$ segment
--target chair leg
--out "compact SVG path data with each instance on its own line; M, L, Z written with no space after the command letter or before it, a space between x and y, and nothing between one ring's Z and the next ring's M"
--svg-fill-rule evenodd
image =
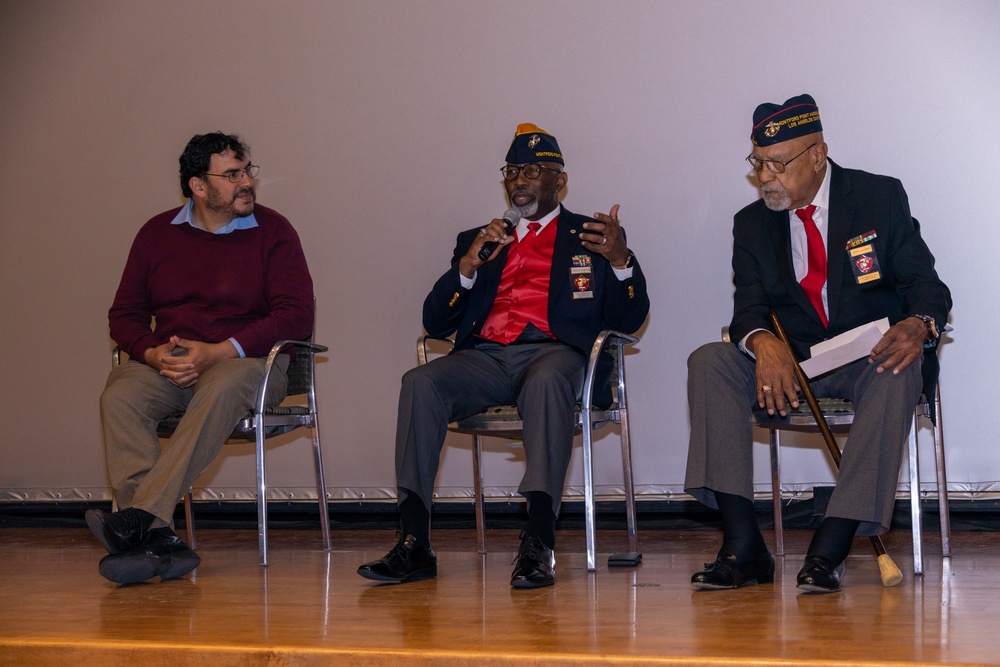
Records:
M626 516L627 520L628 551L611 554L608 559L608 567L636 567L642 562L642 555L639 551L634 483L627 412L625 408L620 408L618 423L620 427Z
M639 549L637 527L636 506L630 444L628 420L624 407L621 411L621 419L620 424L623 468L623 473L627 521L628 550L638 555Z
M783 523L780 472L780 436L777 430L771 429L770 434L770 451L772 482L772 498L774 522L775 546L775 555L784 556Z
M479 545L478 554L485 554L487 550L486 545L483 480L481 463L482 443L482 437L479 435L474 435L473 456L473 475L475 518Z
M914 575L923 575L922 546L922 522L920 502L919 463L917 444L918 419L915 413L913 418L908 439L909 465L909 478L912 533L914 564Z
M261 415L255 415L256 443L256 461L257 483L259 562L262 567L268 565L267 532L267 490L265 468L265 437L263 420Z
M942 551L943 557L950 557L951 553L950 536L950 521L947 477L944 450L940 396L940 388L938 387L933 403L934 417L934 424L933 429L937 482L938 501Z
M584 409L581 416L581 421L583 429L583 441L582 452L583 456L585 503L585 530L588 571L596 571L596 557L595 518L592 451L592 427L590 410Z
M196 534L193 515L193 503L192 490L188 489L184 496L183 502L184 502L185 521L186 525L187 541L191 549L196 549Z
M318 507L320 516L322 542L324 551L332 551L330 530L329 511L326 491L325 476L319 430L318 418L313 414L312 439L316 477Z

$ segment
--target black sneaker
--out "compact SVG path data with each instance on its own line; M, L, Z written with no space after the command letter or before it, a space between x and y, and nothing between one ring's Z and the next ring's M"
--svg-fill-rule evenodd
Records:
M399 541L383 558L363 564L357 570L358 574L369 579L386 582L401 583L435 578L437 574L436 556L431 548L420 546L412 535L408 535Z

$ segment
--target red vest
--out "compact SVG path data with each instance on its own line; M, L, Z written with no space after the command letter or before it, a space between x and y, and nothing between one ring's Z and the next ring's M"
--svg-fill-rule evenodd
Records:
M479 335L483 338L505 344L513 343L521 334L529 322L546 334L552 336L548 320L548 303L552 262L558 217L556 217L536 236L529 234L510 245L494 303Z

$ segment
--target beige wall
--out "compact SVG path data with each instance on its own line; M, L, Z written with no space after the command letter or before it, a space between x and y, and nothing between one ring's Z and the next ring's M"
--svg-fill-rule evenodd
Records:
M192 134L219 129L243 133L262 167L258 199L288 215L304 240L319 299L318 340L333 346L319 378L329 488L335 498L388 497L393 492L392 443L398 376L414 363L421 300L449 258L457 230L485 223L505 208L498 171L516 123L530 120L555 133L567 156L567 207L587 214L621 203L621 217L651 282L652 312L631 367L639 490L650 495L680 491L687 438L685 359L698 344L715 338L730 314L730 216L757 196L744 161L753 106L808 91L820 102L831 156L841 164L901 177L955 299L953 340L942 352L950 474L960 489L990 489L1000 478L1000 448L995 447L999 360L996 349L997 229L1000 6L993 2L642 2L485 0L240 2L0 1L0 306L5 388L0 407L0 500L108 496L96 403L110 364L106 316L134 232L149 216L180 203L176 157ZM252 494L251 449L237 446L201 479L210 494ZM271 485L298 493L310 478L304 439L271 450ZM439 482L443 496L469 493L469 445L458 438L448 452ZM785 457L789 484L830 478L820 448L792 448ZM506 462L517 456L498 443L485 462L489 485L503 491L515 486L521 469ZM598 460L600 485L615 486L615 439L606 435Z

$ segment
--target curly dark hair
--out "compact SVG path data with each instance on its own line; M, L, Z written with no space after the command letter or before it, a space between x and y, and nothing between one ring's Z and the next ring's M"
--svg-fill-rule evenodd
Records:
M190 177L200 177L207 173L210 167L210 162L212 154L220 154L226 151L231 151L236 159L243 160L249 153L249 148L238 135L227 135L220 131L202 135L195 135L188 143L179 159L180 171L180 181L183 195L189 199L193 194L189 184Z

